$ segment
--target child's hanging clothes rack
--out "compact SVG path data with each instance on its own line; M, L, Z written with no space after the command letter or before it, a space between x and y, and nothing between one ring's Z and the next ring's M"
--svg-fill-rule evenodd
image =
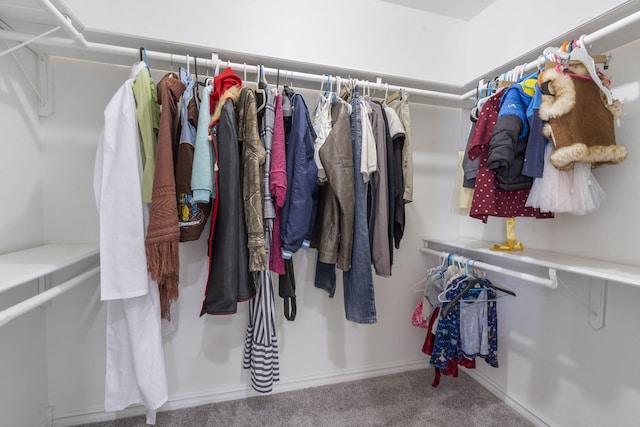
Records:
M438 385L442 374L457 377L459 365L469 368L475 368L475 358L480 357L493 367L498 367L497 350L497 290L515 296L515 292L495 286L487 279L477 272L472 259L452 254L443 253L444 259L441 265L431 268L426 275L425 297L420 308L433 307L427 328L427 334L422 351L430 357L430 363L435 369L434 388Z

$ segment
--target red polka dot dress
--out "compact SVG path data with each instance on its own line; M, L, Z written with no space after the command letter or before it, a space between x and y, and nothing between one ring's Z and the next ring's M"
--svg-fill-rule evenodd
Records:
M493 171L487 169L488 148L492 132L497 120L502 96L504 91L500 91L487 100L482 108L468 151L468 156L472 160L480 156L480 161L475 185L473 198L469 215L486 223L489 216L502 217L520 217L553 218L553 213L541 213L539 209L525 206L530 189L524 189L509 191L498 188Z

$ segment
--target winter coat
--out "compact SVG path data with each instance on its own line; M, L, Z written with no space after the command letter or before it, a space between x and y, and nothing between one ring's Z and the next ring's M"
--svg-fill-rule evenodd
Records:
M503 95L497 121L493 130L489 146L487 166L489 170L494 171L498 187L504 190L514 190L526 188L530 188L532 184L532 179L522 174L529 130L529 126L526 114L529 104L534 93L535 79L530 76L508 88Z
M217 107L214 116L213 139L217 152L218 166L216 206L212 218L212 230L209 244L210 260L208 280L201 314L234 314L237 310L237 302L249 300L255 296L255 287L248 269L248 259L247 236L242 197L242 174L234 104L239 94L236 86L226 92L235 90L235 97L223 95L221 99L224 103L222 108Z

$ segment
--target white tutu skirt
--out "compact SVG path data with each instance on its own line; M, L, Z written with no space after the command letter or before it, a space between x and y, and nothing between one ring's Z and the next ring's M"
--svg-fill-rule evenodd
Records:
M598 209L605 196L604 192L591 173L591 165L587 163L575 163L571 170L563 171L556 168L550 163L549 159L554 150L553 144L548 143L545 149L544 169L542 178L535 179L525 206L539 208L541 212L568 213L575 215L584 215Z

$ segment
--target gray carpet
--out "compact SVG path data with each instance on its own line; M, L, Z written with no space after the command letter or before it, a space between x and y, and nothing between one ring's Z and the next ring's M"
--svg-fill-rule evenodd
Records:
M519 415L463 372L457 378L443 377L437 389L430 386L434 376L431 368L386 376L313 388L206 405L156 414L158 427L223 426L227 427L242 426L331 426L403 426L440 427L446 426L511 427L529 427L534 425ZM87 427L145 427L145 417L139 416L106 422L83 425Z

